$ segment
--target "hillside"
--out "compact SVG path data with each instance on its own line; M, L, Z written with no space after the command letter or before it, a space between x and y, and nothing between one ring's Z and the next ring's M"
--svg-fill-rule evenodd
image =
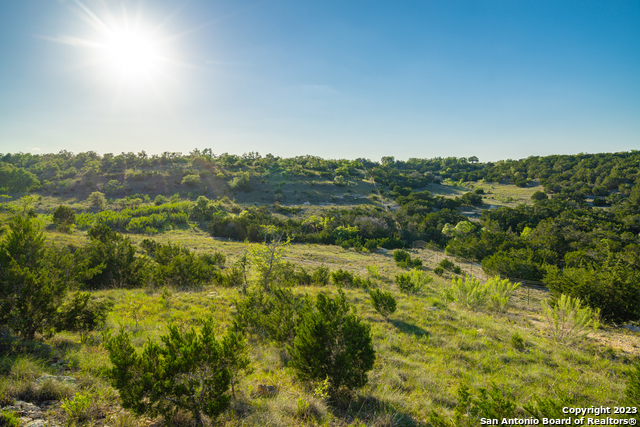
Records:
M350 160L327 160L309 156L287 159L254 153L238 156L196 150L185 157L181 153L101 155L95 153L5 154L0 159L2 236L0 241L1 343L0 407L24 417L78 425L193 425L189 410L162 417L125 410L117 388L109 379L109 340L123 329L139 353L148 341L159 343L175 324L182 334L192 327L200 332L205 318L212 317L216 337L235 330L246 339L250 370L237 370L233 389L225 392L230 404L215 421L223 425L435 425L480 425L480 418L567 418L560 408L637 406L640 335L633 330L640 317L640 152L548 157L480 164L477 158ZM305 322L321 312L319 294L339 302L340 288L359 323L369 328L376 361L352 390L323 388L322 378L302 378L296 353ZM496 305L499 287L488 289L474 304L460 288L476 276L483 283L497 275L530 284L505 294L508 305ZM94 314L104 302L105 316L86 328L56 320L65 317L75 291L89 292ZM567 296L581 298L588 316L562 326L545 312L545 303L558 304ZM392 295L398 305L392 313L376 310L371 301L378 291ZM575 326L585 334L563 338L560 333ZM35 248L33 258L25 259L21 248ZM33 289L32 299L13 289ZM598 311L599 329L588 326ZM612 414L612 418L629 419L638 415ZM30 408L15 401L34 403Z

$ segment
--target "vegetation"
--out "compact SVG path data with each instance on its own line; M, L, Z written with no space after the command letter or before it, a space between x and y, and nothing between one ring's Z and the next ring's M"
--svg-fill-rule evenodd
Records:
M134 414L164 415L164 424L281 425L477 425L477 417L511 416L562 417L561 406L610 406L637 403L638 336L612 326L640 321L640 211L639 152L533 158L482 164L477 158L327 160L307 155L289 159L251 153L240 156L195 150L189 153L99 155L95 153L0 154L0 218L0 401L4 407L17 399L32 402L55 401L47 416L58 424L133 425L145 423ZM232 330L239 351L180 369L143 371L142 354L152 353L157 366L169 366L174 349L199 348L207 342L221 351ZM224 366L206 387L187 381L199 372L197 365ZM119 341L122 359L136 360L132 368L117 367L106 348ZM140 411L121 412L127 395L139 397ZM187 397L209 392L212 407L195 404ZM118 388L106 371L122 374L129 391ZM77 379L75 384L61 384L43 375L59 376L63 373ZM548 286L550 294L519 286L519 282ZM93 331L120 329L121 334L111 338ZM214 316L206 336L200 320ZM593 329L601 320L605 331Z

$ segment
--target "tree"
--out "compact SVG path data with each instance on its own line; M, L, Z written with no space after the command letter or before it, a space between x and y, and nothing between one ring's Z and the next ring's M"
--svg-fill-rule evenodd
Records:
M189 411L193 414L196 426L203 426L203 415L215 417L222 413L229 405L231 397L228 392L233 380L238 372L248 370L250 362L246 355L246 344L239 336L230 331L219 341L215 338L212 319L204 320L200 334L193 328L183 334L176 325L169 326L169 334L160 337L161 345L150 340L145 346L142 354L138 354L132 345L128 334L122 329L119 335L107 338L106 345L113 366L108 372L114 387L119 390L123 408L132 409L136 414L161 415L170 418L179 410Z
M364 386L367 381L367 372L372 369L375 361L375 352L373 347L370 326L364 323L352 313L343 291L341 289L336 299L320 294L316 297L315 311L310 310L305 313L301 323L297 330L293 346L289 351L292 357L292 365L296 370L299 377L304 380L323 380L327 378L333 393L342 388L351 389Z
M396 301L392 293L376 289L370 292L371 303L375 310L379 312L382 316L387 317L392 314L396 311Z
M258 280L262 285L264 290L269 290L271 281L273 277L284 264L283 258L288 249L291 240L287 237L286 241L284 232L279 231L273 226L263 226L261 231L264 236L264 243L260 245L254 245L250 248L249 255L251 265L257 270L258 276Z
M45 239L40 225L35 219L16 214L9 222L9 231L6 238L0 245L0 323L8 326L27 339L33 339L36 332L40 332L53 324L56 311L66 292L66 285L61 274L57 274L52 264L54 254L49 252L44 245Z
M102 209L106 204L106 201L104 193L99 192L95 191L97 192L92 192L87 199L92 206L96 208Z
M75 223L75 211L68 206L64 205L60 205L55 210L53 214L53 222L65 232L68 232L73 224Z
M85 342L87 333L94 330L104 324L107 315L113 305L113 301L98 301L91 299L91 294L83 292L76 292L71 299L63 304L60 308L56 318L56 329L77 332L81 333L81 342Z
M100 272L84 281L86 286L96 289L108 287L135 287L143 285L147 272L147 259L136 257L136 250L130 238L122 236L103 224L91 228L87 233L90 238L90 242L83 252L87 260L87 266L94 268L100 266Z

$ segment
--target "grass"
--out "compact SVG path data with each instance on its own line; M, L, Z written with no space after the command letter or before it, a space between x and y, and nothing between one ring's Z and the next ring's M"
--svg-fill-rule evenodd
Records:
M254 371L241 381L231 408L221 417L220 424L227 426L299 426L426 425L432 410L451 418L457 404L459 388L465 383L473 390L495 383L517 403L519 414L525 415L521 407L536 396L555 397L567 394L574 397L574 406L619 406L625 402L624 393L629 361L640 355L638 334L623 333L611 328L591 334L571 347L556 343L546 330L541 305L545 292L518 288L506 315L498 316L485 311L472 312L447 301L444 289L451 286L448 278L436 277L417 294L400 293L393 281L394 276L409 271L396 265L391 254L357 252L338 247L309 244L291 244L285 260L307 267L325 265L332 270L342 268L359 275L371 277L376 287L393 294L397 301L397 311L386 318L375 311L365 289L344 289L348 299L360 318L370 323L377 360L367 385L348 399L329 402L313 393L317 385L303 384L296 379L285 349L250 338L250 354ZM16 399L40 400L47 396L58 402L51 410L51 419L63 422L81 418L62 408L63 398L70 402L79 393L90 398L91 404L83 409L82 419L87 418L92 425L129 426L147 425L148 421L119 409L117 393L106 380L104 373L109 361L100 333L94 333L85 344L80 344L80 336L72 333L60 333L44 340L47 347L0 342L0 405ZM140 349L148 339L157 341L171 323L189 327L205 316L214 316L218 335L230 326L234 312L233 301L239 295L236 289L207 286L198 291L180 292L170 289L107 290L94 292L97 296L113 299L114 307L107 320L106 329L115 333L122 327L131 333L133 344ZM160 243L173 242L199 252L218 251L226 255L228 267L248 249L245 243L213 239L199 227L184 227L153 236ZM49 242L82 246L86 241L86 233L79 231L67 234L49 230L46 234ZM428 274L443 259L444 254L426 249L413 249L410 257L421 259ZM44 374L73 376L77 381L71 386L52 382L36 383ZM294 287L295 294L338 293L334 286L318 287ZM276 393L267 396L259 394L260 386L276 386ZM477 267L457 262L467 273L478 273ZM522 201L532 189L516 188ZM499 193L494 188L489 196L505 197L509 190ZM468 190L450 186L452 195ZM138 243L147 236L130 235ZM189 420L167 422L188 425Z

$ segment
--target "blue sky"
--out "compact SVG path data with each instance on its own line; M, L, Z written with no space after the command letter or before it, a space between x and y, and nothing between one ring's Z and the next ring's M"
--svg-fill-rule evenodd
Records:
M221 1L19 0L0 3L0 152L96 151L100 153L181 151L186 154L194 148L241 154L250 151L286 156L312 154L327 158L436 157L476 155L483 161L540 155L626 151L640 148L640 1L632 1L294 1ZM127 27L126 37L144 35L156 48L153 65L130 78L105 53L106 34L115 34Z

